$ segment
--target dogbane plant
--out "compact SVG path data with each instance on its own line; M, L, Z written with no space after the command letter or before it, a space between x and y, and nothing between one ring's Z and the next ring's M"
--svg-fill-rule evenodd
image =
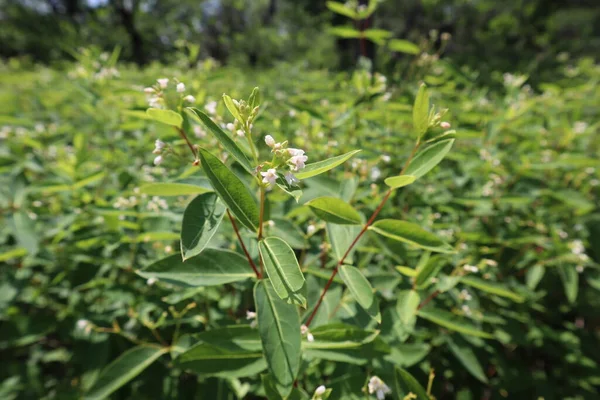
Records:
M247 100L235 99L223 94L223 102L234 120L228 124L215 122L215 105L203 110L187 106L195 101L182 82L172 82L165 78L145 90L151 107L146 111L149 118L173 127L190 153L184 156L177 143L155 142L155 164L161 164L168 156L184 160L206 176L213 190L195 196L184 211L181 229L181 254L170 255L143 268L138 274L153 283L157 281L177 287L196 287L219 286L254 280L252 294L254 306L245 311L249 324L223 326L185 337L175 334L170 345L162 341L159 347L138 346L114 362L113 369L127 357L139 357L146 366L169 351L177 367L203 375L235 378L262 375L263 388L259 392L271 399L299 398L326 399L333 393L325 381L311 387L304 378L310 373L310 366L317 359L346 362L345 352L369 349L380 355L390 352L389 346L378 337L380 331L331 321L331 309L322 307L334 283L342 286L353 300L372 320L375 328L382 322L378 296L353 256L358 244L368 231L386 240L396 241L423 251L423 260L414 272L412 289L398 294L401 323L407 333L415 323L417 311L428 303L436 294L421 297L438 263L427 262L430 253L452 253L453 249L437 236L413 222L394 219L377 219L378 215L388 200L401 188L412 184L442 161L454 143L455 134L442 119L446 110L436 111L430 104L428 91L423 84L417 92L413 112L415 144L397 175L386 177L387 191L368 218L347 201L331 196L317 197L299 205L304 181L342 165L361 150L355 150L323 160L313 160L312 155L294 146L294 138L280 132L259 136L254 130L254 122L261 112L259 88L255 88ZM310 225L309 235L315 234L316 225L325 226L328 239L320 245L321 255L311 260L283 230L273 229L277 223L267 217L275 213L276 204L268 199L277 192L290 197L297 208L308 208L318 222ZM362 390L380 399L387 397L428 399L430 395L406 370L397 368L391 381L386 382L374 374L366 375ZM213 238L225 219L229 221L237 239L239 251L216 247ZM219 149L208 145L208 140L193 144L189 134L193 123L202 124L215 140ZM320 260L335 260L334 268L316 270L312 264ZM309 271L324 280L324 285L304 276ZM99 382L110 382L111 367L107 369ZM309 292L320 292L317 301L310 303ZM109 389L98 389L104 396L115 388Z

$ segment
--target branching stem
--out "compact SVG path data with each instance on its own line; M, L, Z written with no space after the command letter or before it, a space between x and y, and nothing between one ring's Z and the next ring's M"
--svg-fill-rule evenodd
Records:
M239 232L239 230L229 210L227 208L227 214L229 218L233 228L235 232L241 247L250 265L254 271L258 279L261 279L262 275L257 268L245 245Z

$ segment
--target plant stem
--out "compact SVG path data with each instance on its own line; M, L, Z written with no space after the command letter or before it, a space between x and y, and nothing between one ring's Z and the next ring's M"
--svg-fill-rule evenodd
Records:
M309 327L317 312L329 288L338 272L339 267L343 264L345 259L374 221L393 192L393 189L390 188L367 222L363 227L359 233L354 239L344 254L338 262L323 290L319 299L307 321L305 326ZM402 175L406 169L408 167L420 145L420 141L418 139L416 143L399 175Z
M258 238L259 242L262 239L263 235L264 212L265 200L265 187L261 185L260 188L260 204L259 221Z
M194 159L197 159L197 154L196 150L190 141L185 132L182 128L176 127L175 128L181 137L183 138L190 149L194 157Z
M441 293L439 290L436 290L433 292L424 300L418 305L417 310L420 310L427 305L427 304Z
M227 214L229 218L233 228L235 232L242 249L247 258L250 265L254 271L258 279L261 279L262 276L258 270L247 249L242 239L237 226L229 210L227 208Z

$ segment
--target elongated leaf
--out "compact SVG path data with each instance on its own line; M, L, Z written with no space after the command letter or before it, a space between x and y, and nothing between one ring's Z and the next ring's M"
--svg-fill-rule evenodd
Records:
M321 174L334 168L340 165L361 151L362 150L355 150L344 154L314 163L306 164L305 168L299 172L295 174L298 179L304 179L312 177Z
M428 128L429 122L429 111L430 105L429 94L425 84L423 82L420 86L416 96L413 108L413 126L419 137L426 133Z
M340 199L332 197L320 197L309 201L311 202L306 203L317 216L328 222L339 224L347 224L356 225L361 223L361 216L352 206Z
M308 349L345 349L356 348L373 341L379 335L379 331L363 330L354 326L341 323L335 323L320 326L310 330L315 340L311 342L307 341L303 343L303 348Z
M413 290L405 290L398 293L397 298L397 302L396 309L398 313L400 319L403 324L409 326L413 326L416 321L416 317L417 309L420 303L420 297L417 291Z
M250 160L238 145L233 141L229 135L222 130L219 126L215 124L209 116L196 108L187 108L186 110L188 114L194 117L208 128L211 133L220 143L240 164L247 171L252 174L254 173L254 169Z
M138 375L168 350L157 346L145 345L141 345L131 349L124 353L105 368L101 373L98 379L83 398L86 400L100 400L105 398Z
M203 148L199 148L199 154L203 168L213 187L219 196L237 219L250 230L256 231L259 223L259 213L258 206L251 194L239 178L215 156Z
M439 164L453 146L454 139L445 139L434 143L418 153L412 160L406 169L404 174L415 176L417 179L425 174Z
M412 397L412 399L419 400L430 400L425 389L423 387L412 375L402 368L396 367L394 377L394 388L392 392L396 400L403 400L411 393L417 397Z
M416 177L411 175L401 175L399 176L389 177L384 180L385 184L389 186L390 188L395 189L403 187L412 184L416 179Z
M489 293L508 298L516 302L521 303L525 301L524 297L516 293L504 285L498 283L486 281L475 277L468 276L464 276L459 279L462 283Z
M146 112L148 116L154 120L162 123L168 125L174 126L178 128L181 128L183 121L182 116L178 113L171 110L166 110L154 108L149 108Z
M452 339L450 336L446 340L451 351L461 363L475 378L484 383L488 383L487 377L472 348L461 338Z
M329 33L336 36L348 39L351 38L360 38L361 36L361 32L351 27L337 26L339 27L333 27L328 29L328 33Z
M149 195L166 196L179 196L195 194L200 194L205 193L211 191L208 189L203 187L185 183L150 183L140 187L140 193Z
M268 279L257 282L254 288L254 296L258 321L258 329L269 370L279 393L284 397L288 396L291 391L299 370L301 357L301 337L299 316L295 305L287 303L279 298Z
M573 265L561 265L556 268L558 268L559 275L562 281L565 295L569 303L573 304L576 300L578 295L578 287L579 277L577 272Z
M299 249L307 248L306 240L303 232L299 229L297 225L287 220L279 218L272 218L272 222L273 220L275 226L269 227L269 232L278 237L286 241L292 248Z
M400 39L393 39L388 42L389 49L396 52L400 52L408 54L419 54L420 50L419 46L409 41Z
M306 293L305 280L293 250L284 240L276 237L269 237L259 242L259 249L267 273L274 289L280 298L306 307Z
M332 11L338 14L343 15L352 19L358 19L358 15L355 9L349 8L351 7L346 7L343 3L332 1L327 1L326 4L327 8Z
M333 253L337 261L340 261L345 254L351 243L357 236L362 228L357 225L343 225L328 223L326 225L327 234L332 247ZM359 244L363 239L362 237L357 244L352 249L345 259L345 262L349 263L349 264L353 262L353 256Z
M407 243L425 249L436 252L447 253L452 253L453 249L446 243L430 232L423 229L417 224L405 221L401 221L389 219L386 219L375 222L369 229L388 238Z
M357 268L347 265L343 265L338 269L343 280L353 297L362 308L375 320L379 323L381 323L381 315L379 311L379 304L372 287L369 282Z
M367 29L362 32L362 33L364 37L370 40L375 43L379 44L383 44L385 39L391 37L392 33L392 32L386 30L380 29Z
M300 389L296 387L293 388L289 396L284 398L278 391L273 378L270 374L262 374L261 378L267 399L268 400L310 400L310 396ZM322 398L325 400L325 397Z
M150 265L137 273L144 278L155 278L173 284L181 286L212 286L244 280L254 276L253 272L245 258L239 254L231 251L208 248L198 255L184 262L178 254L171 255Z
M263 356L260 338L257 330L252 328L248 325L236 325L203 332L196 336L197 343L186 351L180 354L177 359L177 364L183 368L188 369L200 374L208 376L220 376L230 378L238 377L253 376L267 368L266 360Z
M183 215L181 234L181 253L184 261L189 258L201 253L206 247L213 236L216 232L224 216L226 209L220 201L217 195L213 193L208 193L197 196L186 208Z
M445 264L445 259L439 256L428 258L428 259L423 265L423 266L417 269L417 275L415 281L416 286L420 289L426 288L433 283L431 278L435 278Z
M223 94L223 99L227 109L231 113L233 117L241 123L245 123L245 122L242 117L230 96Z
M409 277L415 277L417 273L417 271L413 268L408 267L404 266L396 266L396 270L397 270L402 274Z
M483 331L469 320L444 310L437 309L432 307L427 307L418 311L418 316L450 330L470 335L487 339L494 338L491 334Z

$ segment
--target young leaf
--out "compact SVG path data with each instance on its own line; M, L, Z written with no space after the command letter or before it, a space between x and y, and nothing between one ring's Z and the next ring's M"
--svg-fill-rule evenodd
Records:
M246 122L242 117L233 101L229 95L223 94L223 99L226 106L229 111L235 119L241 123L245 123Z
M259 223L259 210L254 198L239 178L215 156L203 148L199 148L199 155L203 168L213 187L219 196L237 219L250 230L256 231Z
M414 104L413 109L413 126L419 138L426 133L429 125L429 113L430 105L429 94L425 84L424 83L420 85Z
M146 112L148 116L154 120L162 123L168 125L174 126L178 128L181 128L183 121L183 117L178 113L171 110L166 110L154 108L149 108Z
M253 109L258 106L259 106L260 102L260 91L258 87L255 87L251 93L248 100L248 104L251 109Z
M379 304L372 287L369 282L357 268L347 265L343 265L338 269L343 280L353 297L362 308L375 320L379 323L381 323L381 315L379 311Z
M342 200L334 197L319 197L306 203L317 216L328 222L336 224L349 224L354 225L361 224L361 216L354 208Z
M427 307L418 311L418 316L436 324L444 327L450 330L473 336L489 339L494 337L490 334L483 331L476 326L469 320L444 310L438 309L431 307Z
M454 139L444 139L432 144L421 151L414 157L405 171L405 175L413 175L417 179L425 174L439 164L451 148L454 142Z
M394 389L392 392L397 400L402 400L408 397L415 400L431 400L423 387L412 375L402 368L396 367L394 377ZM414 396L409 397L410 392Z
M219 142L223 147L227 151L240 163L245 170L254 175L254 169L250 160L247 156L231 138L228 134L223 131L219 126L215 124L209 116L196 108L187 108L186 110L188 114L194 117L206 126L212 134Z
M210 192L211 190L200 186L184 183L149 183L151 184L146 184L140 187L140 193L149 195L154 196L180 196Z
M150 265L136 273L145 278L155 278L175 285L184 286L212 286L244 280L255 276L252 270L248 265L247 260L239 254L231 251L219 249L214 249L208 248L198 255L184 262L178 254L171 255Z
M285 302L278 297L268 278L257 282L254 288L254 296L258 322L258 329L268 366L278 392L284 397L288 396L291 391L299 370L301 357L301 343L300 320L296 306Z
M483 291L503 297L508 298L516 302L521 303L525 301L524 297L514 292L504 285L498 283L486 281L481 279L469 276L464 276L460 278L461 282L469 286L474 287Z
M295 174L298 179L304 179L312 177L321 174L334 168L340 165L352 157L356 154L362 150L355 150L344 154L314 163L306 164L305 168L299 172Z
M198 196L190 202L184 211L181 232L181 253L184 261L189 258L201 253L208 244L210 240L216 232L224 216L226 209L215 193L207 193Z
M355 9L348 7L344 4L339 2L331 1L327 1L326 4L327 8L332 11L336 13L347 17L355 20L358 19L358 15Z
M138 375L168 350L157 346L149 345L140 345L127 351L107 366L101 373L97 380L84 397L84 400L100 400L105 398Z
M400 39L393 39L388 42L388 46L391 51L400 52L408 54L419 54L420 50L419 46L409 41Z
M269 237L259 242L259 250L264 263L267 274L275 291L281 298L306 307L306 293L305 280L300 268L293 250L284 240L276 237Z
M447 336L447 342L450 350L466 369L476 378L483 383L488 383L487 377L473 350L464 339L458 337L454 341L451 336Z
M361 36L361 32L351 27L343 26L335 26L337 27L332 27L328 29L328 33L329 33L336 36L347 39L354 38L360 38Z
M390 188L395 189L403 187L412 184L416 179L416 177L411 175L401 175L399 176L389 177L384 180L385 184L389 186Z
M266 361L263 356L261 342L257 330L252 328L248 325L234 325L203 332L196 336L197 344L180 354L176 361L179 367L191 370L196 373L209 376L220 376L229 378L253 376L267 368Z
M417 224L405 221L401 221L389 219L386 219L375 222L369 229L386 237L413 245L418 247L436 252L447 253L452 253L453 249L446 243L430 232L423 229Z

